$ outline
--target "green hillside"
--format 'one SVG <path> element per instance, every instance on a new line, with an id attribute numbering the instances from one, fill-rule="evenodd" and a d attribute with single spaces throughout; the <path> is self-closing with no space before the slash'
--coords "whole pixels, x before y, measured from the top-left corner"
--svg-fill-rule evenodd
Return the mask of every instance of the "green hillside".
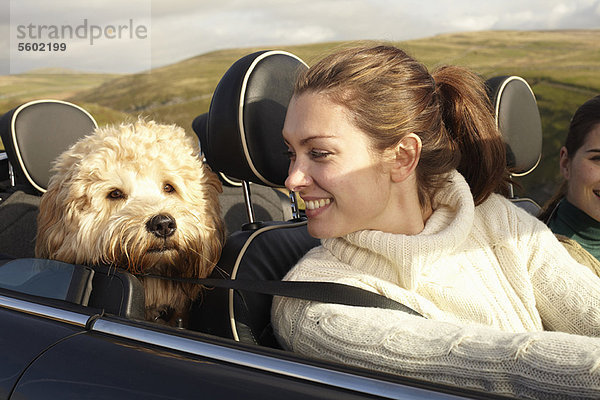
<path id="1" fill-rule="evenodd" d="M 395 43 L 431 68 L 445 64 L 455 64 L 467 66 L 486 78 L 506 74 L 523 76 L 531 85 L 539 103 L 544 132 L 543 161 L 533 174 L 519 180 L 528 193 L 539 202 L 543 202 L 553 190 L 558 178 L 557 157 L 570 117 L 579 104 L 600 92 L 600 30 L 578 31 L 495 31 L 439 35 L 428 38 Z M 88 109 L 102 125 L 143 115 L 161 122 L 181 124 L 191 135 L 190 123 L 195 116 L 208 110 L 212 93 L 222 75 L 235 60 L 249 53 L 263 48 L 246 48 L 211 52 L 141 74 L 113 76 L 105 75 L 53 75 L 35 74 L 0 77 L 0 108 L 7 110 L 25 100 L 43 97 L 57 97 L 74 102 Z M 269 47 L 290 51 L 310 64 L 343 43 L 323 43 L 314 45 Z"/>

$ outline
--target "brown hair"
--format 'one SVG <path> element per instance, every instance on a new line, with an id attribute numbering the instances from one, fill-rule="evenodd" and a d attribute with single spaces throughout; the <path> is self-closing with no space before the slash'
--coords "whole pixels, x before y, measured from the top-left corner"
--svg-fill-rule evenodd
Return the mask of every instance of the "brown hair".
<path id="1" fill-rule="evenodd" d="M 439 67 L 431 76 L 426 67 L 396 47 L 384 45 L 367 47 L 355 47 L 342 50 L 326 57 L 303 73 L 296 82 L 295 96 L 309 91 L 322 93 L 335 102 L 347 108 L 354 119 L 356 126 L 368 135 L 375 150 L 380 151 L 396 146 L 405 135 L 413 133 L 419 136 L 422 142 L 421 156 L 416 171 L 421 205 L 427 204 L 436 189 L 443 186 L 445 174 L 455 168 L 467 179 L 476 204 L 480 204 L 493 192 L 506 190 L 505 179 L 509 178 L 506 167 L 504 142 L 496 127 L 491 106 L 482 80 L 467 69 L 454 66 Z"/>
<path id="2" fill-rule="evenodd" d="M 588 100 L 578 108 L 571 119 L 567 136 L 564 146 L 566 149 L 568 158 L 570 161 L 585 142 L 589 133 L 600 123 L 600 94 Z M 559 202 L 567 194 L 568 184 L 567 180 L 563 179 L 558 189 L 552 197 L 547 201 L 538 217 L 541 220 L 547 222 Z"/>

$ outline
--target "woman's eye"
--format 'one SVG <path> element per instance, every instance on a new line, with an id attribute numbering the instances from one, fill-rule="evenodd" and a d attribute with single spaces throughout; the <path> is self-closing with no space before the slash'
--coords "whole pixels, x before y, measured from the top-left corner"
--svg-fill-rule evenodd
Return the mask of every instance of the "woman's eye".
<path id="1" fill-rule="evenodd" d="M 175 188 L 170 184 L 166 183 L 163 187 L 163 191 L 167 193 L 171 193 L 175 192 Z"/>
<path id="2" fill-rule="evenodd" d="M 117 189 L 113 189 L 108 193 L 107 198 L 114 200 L 124 199 L 125 197 L 125 195 L 121 190 Z"/>
<path id="3" fill-rule="evenodd" d="M 332 154 L 326 151 L 318 150 L 311 150 L 309 153 L 310 157 L 314 159 L 323 158 L 324 158 Z"/>

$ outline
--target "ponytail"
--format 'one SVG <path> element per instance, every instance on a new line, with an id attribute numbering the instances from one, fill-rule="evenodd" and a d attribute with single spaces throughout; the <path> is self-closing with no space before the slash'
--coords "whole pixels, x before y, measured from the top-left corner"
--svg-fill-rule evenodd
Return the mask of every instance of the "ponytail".
<path id="1" fill-rule="evenodd" d="M 465 68 L 454 66 L 445 66 L 437 69 L 433 74 L 442 111 L 442 117 L 443 123 L 451 139 L 456 145 L 461 155 L 457 169 L 464 176 L 470 187 L 476 205 L 486 200 L 491 193 L 496 192 L 506 194 L 509 176 L 506 165 L 506 154 L 504 141 L 495 123 L 491 104 L 487 96 L 483 82 L 479 77 Z"/>

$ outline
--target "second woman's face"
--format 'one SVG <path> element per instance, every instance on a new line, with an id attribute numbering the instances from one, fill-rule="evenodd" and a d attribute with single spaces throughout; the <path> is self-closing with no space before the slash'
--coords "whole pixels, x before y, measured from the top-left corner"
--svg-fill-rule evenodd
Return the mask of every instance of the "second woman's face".
<path id="1" fill-rule="evenodd" d="M 369 142 L 366 134 L 354 125 L 346 108 L 331 101 L 322 94 L 308 92 L 292 99 L 289 106 L 283 130 L 284 138 L 290 153 L 289 175 L 286 181 L 287 188 L 298 193 L 305 203 L 309 234 L 318 238 L 338 237 L 358 230 L 371 229 L 393 232 L 393 223 L 399 218 L 394 212 L 390 175 L 383 159 L 370 149 Z"/>
<path id="2" fill-rule="evenodd" d="M 561 169 L 564 176 L 568 182 L 567 200 L 574 205 L 596 220 L 600 222 L 600 125 L 596 125 L 594 129 L 589 132 L 584 143 L 575 153 L 571 159 L 567 159 L 567 154 L 563 147 L 561 151 Z"/>

